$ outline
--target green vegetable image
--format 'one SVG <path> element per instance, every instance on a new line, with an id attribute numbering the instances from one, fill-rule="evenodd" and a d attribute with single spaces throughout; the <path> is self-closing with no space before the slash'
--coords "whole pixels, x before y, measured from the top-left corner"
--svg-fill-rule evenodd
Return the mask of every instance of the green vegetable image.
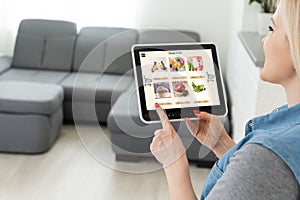
<path id="1" fill-rule="evenodd" d="M 188 62 L 188 71 L 194 71 L 194 67 L 192 63 L 190 62 Z"/>
<path id="2" fill-rule="evenodd" d="M 205 86 L 203 85 L 197 85 L 193 82 L 192 81 L 192 86 L 195 92 L 199 93 L 200 92 L 206 90 Z"/>

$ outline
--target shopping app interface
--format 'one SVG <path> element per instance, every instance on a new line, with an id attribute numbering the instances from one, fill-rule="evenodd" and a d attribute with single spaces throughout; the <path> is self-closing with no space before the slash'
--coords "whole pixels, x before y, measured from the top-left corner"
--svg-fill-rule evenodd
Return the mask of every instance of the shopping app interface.
<path id="1" fill-rule="evenodd" d="M 214 65 L 212 57 L 212 53 L 210 49 L 203 49 L 199 50 L 165 51 L 150 51 L 140 52 L 141 67 L 142 71 L 145 96 L 147 110 L 155 110 L 155 103 L 159 103 L 164 109 L 194 107 L 205 106 L 220 105 L 215 72 Z"/>

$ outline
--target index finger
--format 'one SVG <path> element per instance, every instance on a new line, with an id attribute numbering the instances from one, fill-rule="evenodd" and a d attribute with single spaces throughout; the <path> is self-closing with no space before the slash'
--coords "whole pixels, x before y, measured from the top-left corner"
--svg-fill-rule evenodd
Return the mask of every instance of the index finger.
<path id="1" fill-rule="evenodd" d="M 170 123 L 169 119 L 164 111 L 161 106 L 157 103 L 155 103 L 155 105 L 156 111 L 159 117 L 162 124 L 163 128 L 168 128 L 170 127 Z"/>

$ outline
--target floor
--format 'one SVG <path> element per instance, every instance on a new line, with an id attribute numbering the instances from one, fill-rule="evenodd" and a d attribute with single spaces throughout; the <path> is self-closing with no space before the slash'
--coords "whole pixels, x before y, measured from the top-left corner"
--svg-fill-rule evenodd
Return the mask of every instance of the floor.
<path id="1" fill-rule="evenodd" d="M 30 155 L 0 154 L 0 200 L 70 200 L 120 200 L 163 200 L 168 199 L 168 192 L 166 180 L 162 171 L 156 161 L 150 158 L 142 160 L 138 163 L 118 162 L 114 161 L 114 155 L 106 138 L 109 134 L 106 128 L 102 128 L 104 134 L 99 134 L 99 128 L 89 125 L 84 126 L 76 129 L 74 125 L 64 125 L 58 139 L 54 145 L 47 153 L 39 155 Z M 190 169 L 194 188 L 199 197 L 204 181 L 210 169 L 206 168 L 201 168 L 191 165 Z M 99 140 L 94 140 L 88 137 L 97 135 Z"/>

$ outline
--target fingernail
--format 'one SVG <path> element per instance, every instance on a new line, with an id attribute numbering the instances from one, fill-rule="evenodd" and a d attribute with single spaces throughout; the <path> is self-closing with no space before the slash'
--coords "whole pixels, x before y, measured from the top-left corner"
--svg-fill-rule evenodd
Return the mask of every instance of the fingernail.
<path id="1" fill-rule="evenodd" d="M 159 104 L 157 103 L 155 103 L 155 107 L 158 108 L 159 106 Z"/>
<path id="2" fill-rule="evenodd" d="M 192 111 L 196 114 L 200 114 L 200 111 L 198 110 L 194 110 Z"/>

